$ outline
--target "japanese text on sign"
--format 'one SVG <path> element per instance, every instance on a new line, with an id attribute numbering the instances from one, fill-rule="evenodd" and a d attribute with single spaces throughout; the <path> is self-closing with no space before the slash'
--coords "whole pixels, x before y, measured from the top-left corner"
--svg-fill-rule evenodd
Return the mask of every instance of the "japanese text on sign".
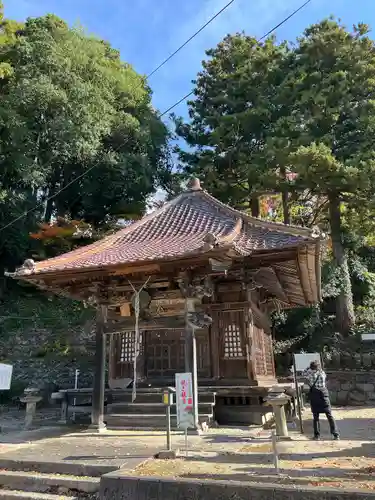
<path id="1" fill-rule="evenodd" d="M 185 430 L 189 428 L 194 428 L 193 398 L 192 387 L 192 373 L 182 373 L 180 374 L 176 374 L 176 396 L 177 418 L 177 424 L 178 428 Z"/>

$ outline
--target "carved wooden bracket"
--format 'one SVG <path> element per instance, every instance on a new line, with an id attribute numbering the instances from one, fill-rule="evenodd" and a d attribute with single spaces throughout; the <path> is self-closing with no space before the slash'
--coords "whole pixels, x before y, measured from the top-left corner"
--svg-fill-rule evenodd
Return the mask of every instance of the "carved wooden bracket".
<path id="1" fill-rule="evenodd" d="M 187 320 L 190 327 L 193 328 L 204 328 L 211 325 L 212 323 L 212 318 L 203 312 L 189 312 L 187 316 Z"/>
<path id="2" fill-rule="evenodd" d="M 213 288 L 212 283 L 209 277 L 200 277 L 191 279 L 190 280 L 188 276 L 178 279 L 178 283 L 180 287 L 182 293 L 185 298 L 193 298 L 201 300 L 205 297 L 211 297 L 213 294 Z"/>

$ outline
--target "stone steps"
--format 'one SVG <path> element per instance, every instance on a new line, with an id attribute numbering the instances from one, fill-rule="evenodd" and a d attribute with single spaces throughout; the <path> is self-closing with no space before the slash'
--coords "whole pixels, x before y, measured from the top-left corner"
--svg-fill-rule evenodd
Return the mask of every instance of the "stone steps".
<path id="1" fill-rule="evenodd" d="M 95 477 L 86 475 L 81 475 L 83 470 L 87 470 L 86 466 L 82 464 L 57 462 L 53 463 L 11 460 L 1 459 L 0 464 L 0 500 L 8 499 L 39 500 L 91 500 L 98 498 L 100 486 L 100 478 L 103 473 L 113 471 L 113 467 L 106 467 L 105 469 L 101 466 L 97 469 L 93 469 L 93 466 L 89 466 Z M 63 474 L 62 470 L 71 472 Z"/>
<path id="2" fill-rule="evenodd" d="M 51 475 L 61 474 L 67 476 L 75 476 L 84 477 L 99 478 L 103 475 L 117 470 L 117 467 L 101 464 L 85 464 L 67 461 L 57 462 L 51 462 L 27 460 L 16 460 L 0 458 L 0 469 L 10 471 L 15 471 L 36 473 L 43 474 L 53 474 Z"/>
<path id="3" fill-rule="evenodd" d="M 85 477 L 79 476 L 72 476 L 56 474 L 43 474 L 34 472 L 14 471 L 0 471 L 0 487 L 8 487 L 16 490 L 29 491 L 33 492 L 37 491 L 42 493 L 49 492 L 50 489 L 55 488 L 61 490 L 82 492 L 85 493 L 94 493 L 99 490 L 100 478 Z"/>
<path id="4" fill-rule="evenodd" d="M 138 390 L 136 395 L 136 399 L 133 403 L 132 399 L 132 395 L 131 391 L 127 391 L 119 390 L 115 391 L 111 394 L 112 404 L 117 403 L 132 404 L 142 403 L 154 404 L 163 403 L 162 399 L 163 389 L 154 389 L 146 392 L 145 390 L 140 391 Z M 199 399 L 198 397 L 200 403 L 208 403 L 215 404 L 215 395 L 213 392 L 199 391 Z"/>
<path id="5" fill-rule="evenodd" d="M 166 411 L 166 406 L 162 403 L 124 403 L 120 402 L 118 403 L 114 403 L 108 406 L 107 412 L 109 415 L 116 414 L 135 414 L 158 415 L 165 417 Z M 198 406 L 199 414 L 206 415 L 212 415 L 213 411 L 214 403 L 202 403 L 200 402 Z M 171 405 L 171 414 L 176 416 L 176 405 Z"/>
<path id="6" fill-rule="evenodd" d="M 133 429 L 140 428 L 145 429 L 162 430 L 166 430 L 166 418 L 165 414 L 142 414 L 136 413 L 126 414 L 120 413 L 118 414 L 109 414 L 105 416 L 105 419 L 108 429 Z M 213 413 L 209 414 L 205 414 L 199 413 L 199 423 L 209 426 L 213 423 L 214 418 Z M 172 414 L 171 417 L 171 428 L 175 430 L 177 427 L 177 416 Z"/>
<path id="7" fill-rule="evenodd" d="M 166 409 L 162 400 L 163 388 L 143 388 L 137 392 L 136 400 L 132 402 L 132 390 L 117 390 L 112 393 L 111 402 L 107 408 L 107 412 L 105 416 L 105 421 L 109 429 L 145 429 L 164 430 L 166 427 Z M 198 406 L 199 422 L 208 426 L 214 422 L 215 392 L 204 390 L 199 392 L 199 402 Z M 171 406 L 171 425 L 173 429 L 177 429 L 176 406 L 175 404 Z"/>
<path id="8" fill-rule="evenodd" d="M 12 490 L 0 490 L 0 499 L 3 500 L 63 500 L 79 500 L 79 497 L 73 496 L 64 496 L 60 495 L 46 494 L 38 492 L 27 492 Z"/>

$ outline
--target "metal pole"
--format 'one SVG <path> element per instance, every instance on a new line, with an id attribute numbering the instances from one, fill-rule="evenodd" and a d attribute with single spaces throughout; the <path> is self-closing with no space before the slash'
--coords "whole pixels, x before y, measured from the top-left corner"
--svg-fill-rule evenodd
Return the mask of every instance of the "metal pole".
<path id="1" fill-rule="evenodd" d="M 195 429 L 199 429 L 199 423 L 198 400 L 198 382 L 197 359 L 197 344 L 196 340 L 195 331 L 193 328 L 192 333 L 192 374 L 193 396 L 193 409 Z"/>
<path id="2" fill-rule="evenodd" d="M 276 433 L 274 430 L 272 433 L 272 441 L 273 457 L 274 465 L 276 474 L 279 474 L 279 459 L 277 447 L 277 438 Z"/>
<path id="3" fill-rule="evenodd" d="M 293 365 L 294 377 L 295 387 L 297 402 L 297 406 L 298 414 L 300 425 L 300 430 L 301 434 L 304 434 L 304 430 L 302 416 L 301 406 L 300 393 L 298 381 L 297 376 L 296 365 L 294 355 L 293 358 Z"/>
<path id="4" fill-rule="evenodd" d="M 170 451 L 171 451 L 171 408 L 170 404 L 169 403 L 166 407 L 167 426 L 167 450 Z"/>
<path id="5" fill-rule="evenodd" d="M 77 390 L 78 388 L 78 377 L 80 372 L 79 369 L 76 369 L 75 372 L 75 380 L 74 389 Z M 74 411 L 73 413 L 73 420 L 74 422 L 76 418 L 76 414 Z M 73 405 L 75 408 L 76 404 L 76 398 L 74 398 L 73 401 Z"/>

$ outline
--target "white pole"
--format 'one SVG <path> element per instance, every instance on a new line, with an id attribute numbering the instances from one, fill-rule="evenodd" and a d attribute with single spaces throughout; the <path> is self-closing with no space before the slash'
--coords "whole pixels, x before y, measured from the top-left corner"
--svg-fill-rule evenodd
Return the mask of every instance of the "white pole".
<path id="1" fill-rule="evenodd" d="M 81 370 L 77 369 L 75 371 L 75 380 L 74 389 L 77 390 L 78 388 L 78 379 L 80 371 Z M 72 417 L 73 421 L 75 421 L 76 415 L 74 411 Z M 73 402 L 74 408 L 76 404 L 76 398 L 74 398 Z"/>
<path id="2" fill-rule="evenodd" d="M 277 447 L 277 438 L 276 431 L 273 431 L 272 434 L 272 447 L 273 451 L 274 465 L 276 474 L 279 474 L 279 459 Z"/>

